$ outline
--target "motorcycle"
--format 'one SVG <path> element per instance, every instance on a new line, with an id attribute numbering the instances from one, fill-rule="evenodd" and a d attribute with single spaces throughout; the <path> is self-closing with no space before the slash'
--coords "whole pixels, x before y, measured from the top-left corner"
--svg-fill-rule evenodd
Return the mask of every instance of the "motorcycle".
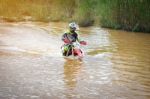
<path id="1" fill-rule="evenodd" d="M 85 45 L 88 44 L 84 41 L 79 41 L 81 42 L 76 42 L 64 44 L 61 48 L 63 56 L 72 56 L 80 58 L 80 59 L 83 58 L 84 54 L 83 50 L 81 49 L 81 45 Z"/>

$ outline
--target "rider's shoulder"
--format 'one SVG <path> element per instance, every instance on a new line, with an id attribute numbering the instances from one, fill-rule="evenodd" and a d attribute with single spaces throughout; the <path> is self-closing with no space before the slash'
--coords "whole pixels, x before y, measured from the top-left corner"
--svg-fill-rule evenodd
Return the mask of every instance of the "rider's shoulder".
<path id="1" fill-rule="evenodd" d="M 64 31 L 63 34 L 68 34 L 70 32 L 68 31 Z"/>
<path id="2" fill-rule="evenodd" d="M 64 31 L 63 35 L 64 34 L 68 34 L 70 32 L 68 31 Z"/>
<path id="3" fill-rule="evenodd" d="M 64 32 L 64 35 L 72 33 L 68 30 Z M 75 31 L 74 33 L 78 35 L 78 32 Z"/>

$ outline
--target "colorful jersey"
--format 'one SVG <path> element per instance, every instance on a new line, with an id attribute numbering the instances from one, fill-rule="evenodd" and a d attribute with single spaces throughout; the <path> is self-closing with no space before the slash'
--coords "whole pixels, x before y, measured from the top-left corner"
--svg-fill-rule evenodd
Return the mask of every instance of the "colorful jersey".
<path id="1" fill-rule="evenodd" d="M 68 33 L 64 33 L 62 37 L 63 42 L 65 39 L 66 39 L 70 41 L 70 43 L 78 41 L 78 34 L 75 32 L 71 33 L 73 32 L 66 32 Z"/>

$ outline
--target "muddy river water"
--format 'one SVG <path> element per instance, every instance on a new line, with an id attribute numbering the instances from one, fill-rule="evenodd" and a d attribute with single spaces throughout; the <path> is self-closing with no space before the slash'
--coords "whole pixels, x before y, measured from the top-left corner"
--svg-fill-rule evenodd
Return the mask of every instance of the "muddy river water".
<path id="1" fill-rule="evenodd" d="M 66 31 L 67 27 L 67 23 L 44 23 L 36 22 L 38 23 L 28 22 L 22 22 L 18 23 L 0 23 L 0 99 L 150 99 L 150 33 L 138 33 L 104 29 L 97 27 L 80 28 L 79 33 L 81 39 L 87 41 L 88 45 L 81 48 L 85 51 L 85 55 L 82 61 L 77 59 L 71 58 L 66 58 L 62 57 L 60 48 L 62 44 L 61 35 Z"/>

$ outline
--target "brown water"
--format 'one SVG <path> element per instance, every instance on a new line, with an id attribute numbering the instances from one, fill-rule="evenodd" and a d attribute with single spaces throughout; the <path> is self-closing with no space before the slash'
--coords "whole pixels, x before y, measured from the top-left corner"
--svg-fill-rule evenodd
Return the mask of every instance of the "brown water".
<path id="1" fill-rule="evenodd" d="M 62 34 L 65 30 L 68 24 L 64 23 L 35 23 L 27 22 L 25 23 L 1 23 L 0 26 L 0 99 L 149 99 L 150 97 L 150 34 L 146 33 L 136 33 L 112 30 L 106 30 L 96 27 L 80 28 L 80 37 L 88 42 L 88 45 L 83 48 L 85 52 L 85 58 L 81 61 L 71 58 L 65 58 L 61 56 L 60 47 L 62 43 L 60 39 Z"/>

